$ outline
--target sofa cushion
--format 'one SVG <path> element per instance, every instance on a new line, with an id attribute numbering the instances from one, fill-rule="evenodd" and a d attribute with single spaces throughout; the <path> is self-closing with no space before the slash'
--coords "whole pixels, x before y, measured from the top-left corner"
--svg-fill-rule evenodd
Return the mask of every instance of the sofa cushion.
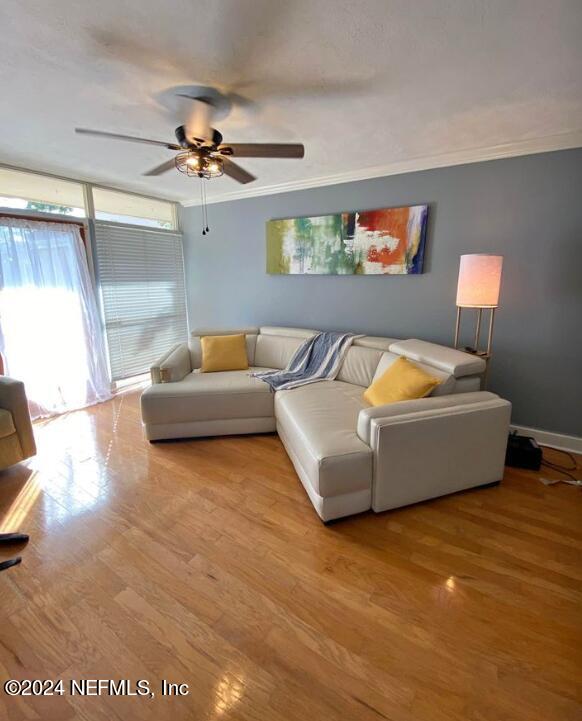
<path id="1" fill-rule="evenodd" d="M 457 381 L 453 375 L 433 366 L 415 360 L 416 365 L 429 374 L 439 379 L 439 384 L 431 391 L 430 396 L 435 396 L 448 395 L 456 391 L 456 385 Z M 388 351 L 382 355 L 373 378 L 374 382 L 380 378 L 386 371 L 400 356 Z"/>
<path id="2" fill-rule="evenodd" d="M 365 387 L 369 386 L 372 382 L 378 364 L 383 354 L 381 350 L 364 347 L 352 346 L 348 350 L 344 359 L 337 377 L 337 381 L 342 381 Z"/>
<path id="3" fill-rule="evenodd" d="M 339 381 L 323 381 L 287 391 L 278 391 L 275 395 L 275 412 L 278 430 L 285 444 L 291 447 L 294 456 L 300 464 L 312 487 L 319 496 L 325 497 L 334 496 L 370 488 L 372 479 L 372 452 L 369 446 L 362 442 L 357 435 L 356 429 L 359 412 L 365 406 L 361 387 Z"/>
<path id="4" fill-rule="evenodd" d="M 16 433 L 12 415 L 8 410 L 4 409 L 0 409 L 0 438 L 4 438 Z"/>
<path id="5" fill-rule="evenodd" d="M 247 355 L 249 365 L 258 365 L 255 360 L 255 346 L 258 332 L 258 328 L 254 327 L 231 329 L 199 328 L 192 331 L 189 341 L 189 345 L 191 364 L 192 369 L 200 368 L 202 363 L 201 337 L 213 335 L 232 335 L 245 334 Z"/>
<path id="6" fill-rule="evenodd" d="M 374 406 L 379 406 L 406 400 L 411 400 L 426 397 L 439 383 L 439 379 L 424 370 L 404 357 L 400 357 L 378 378 L 364 391 L 364 399 Z"/>
<path id="7" fill-rule="evenodd" d="M 216 372 L 236 370 L 248 370 L 249 365 L 246 349 L 246 343 L 244 334 L 230 334 L 232 335 L 214 336 L 201 336 L 202 358 L 201 372 Z"/>
<path id="8" fill-rule="evenodd" d="M 141 397 L 142 418 L 145 423 L 178 423 L 205 420 L 268 417 L 272 417 L 274 410 L 273 403 L 274 395 L 267 384 L 249 375 L 251 371 L 273 370 L 269 368 L 253 367 L 248 370 L 202 373 L 197 369 L 178 382 L 152 385 L 144 391 Z"/>
<path id="9" fill-rule="evenodd" d="M 276 369 L 282 369 L 286 368 L 289 362 L 297 350 L 306 339 L 303 337 L 298 337 L 264 334 L 262 333 L 257 337 L 255 355 L 255 364 L 260 366 L 269 367 Z"/>

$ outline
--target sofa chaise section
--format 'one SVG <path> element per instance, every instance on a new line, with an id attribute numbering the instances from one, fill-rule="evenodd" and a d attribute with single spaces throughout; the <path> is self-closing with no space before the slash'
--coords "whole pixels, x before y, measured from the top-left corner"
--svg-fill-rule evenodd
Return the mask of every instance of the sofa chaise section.
<path id="1" fill-rule="evenodd" d="M 167 439 L 250 433 L 271 432 L 275 430 L 274 406 L 274 396 L 266 384 L 249 375 L 251 371 L 270 370 L 252 366 L 248 371 L 230 371 L 219 373 L 201 373 L 197 368 L 178 381 L 151 385 L 142 395 L 141 407 L 146 437 L 149 441 Z"/>
<path id="2" fill-rule="evenodd" d="M 275 431 L 274 398 L 266 384 L 250 376 L 251 371 L 272 370 L 267 366 L 254 365 L 256 345 L 259 329 L 254 326 L 233 330 L 205 328 L 192 332 L 189 342 L 176 345 L 151 368 L 152 385 L 143 392 L 141 399 L 142 419 L 146 438 L 151 441 L 181 438 L 268 432 Z M 239 333 L 246 335 L 247 356 L 250 364 L 249 370 L 214 373 L 201 373 L 201 337 L 211 335 L 225 335 Z"/>
<path id="3" fill-rule="evenodd" d="M 290 390 L 277 392 L 275 396 L 275 411 L 278 433 L 315 508 L 323 521 L 368 510 L 371 505 L 373 453 L 369 445 L 359 438 L 356 431 L 358 415 L 365 405 L 362 399 L 362 388 L 345 382 L 337 381 L 325 381 Z"/>

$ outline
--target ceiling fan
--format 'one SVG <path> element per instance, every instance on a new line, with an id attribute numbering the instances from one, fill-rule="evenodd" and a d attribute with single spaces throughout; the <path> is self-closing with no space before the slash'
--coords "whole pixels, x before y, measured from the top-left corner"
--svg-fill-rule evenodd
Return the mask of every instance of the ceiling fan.
<path id="1" fill-rule="evenodd" d="M 193 112 L 185 125 L 180 125 L 175 129 L 176 143 L 154 140 L 83 128 L 75 128 L 76 133 L 164 147 L 173 151 L 181 151 L 172 158 L 144 173 L 145 176 L 156 176 L 175 168 L 186 175 L 208 180 L 224 174 L 243 184 L 253 182 L 256 178 L 230 158 L 304 158 L 304 144 L 268 143 L 223 143 L 223 136 L 219 131 L 210 126 L 213 104 L 210 98 L 192 98 L 185 95 L 194 103 Z"/>

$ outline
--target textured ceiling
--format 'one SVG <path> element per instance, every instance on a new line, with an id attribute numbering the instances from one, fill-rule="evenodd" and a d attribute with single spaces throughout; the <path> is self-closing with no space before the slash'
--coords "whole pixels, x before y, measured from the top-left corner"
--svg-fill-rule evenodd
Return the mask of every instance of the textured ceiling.
<path id="1" fill-rule="evenodd" d="M 245 189 L 252 193 L 272 186 L 411 162 L 422 166 L 422 158 L 463 154 L 477 158 L 497 145 L 547 141 L 549 147 L 567 147 L 582 130 L 582 5 L 579 0 L 291 0 L 104 0 L 95 2 L 60 0 L 2 0 L 0 7 L 0 162 L 38 169 L 185 201 L 198 197 L 198 183 L 173 171 L 159 178 L 144 178 L 142 172 L 168 158 L 164 149 L 74 135 L 75 125 L 163 140 L 173 140 L 173 129 L 186 117 L 184 104 L 168 102 L 168 88 L 186 84 L 210 85 L 233 95 L 232 112 L 215 123 L 228 141 L 305 142 L 305 160 L 244 160 L 244 166 L 259 178 Z M 209 197 L 229 194 L 242 188 L 227 177 L 210 182 Z"/>

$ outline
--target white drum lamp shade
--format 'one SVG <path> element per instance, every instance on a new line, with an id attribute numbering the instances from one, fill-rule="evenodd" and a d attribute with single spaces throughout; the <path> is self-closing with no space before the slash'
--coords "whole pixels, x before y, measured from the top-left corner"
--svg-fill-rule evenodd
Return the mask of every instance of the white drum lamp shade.
<path id="1" fill-rule="evenodd" d="M 456 303 L 457 307 L 474 308 L 497 308 L 499 301 L 503 256 L 480 254 L 468 254 L 460 256 L 460 262 Z"/>

